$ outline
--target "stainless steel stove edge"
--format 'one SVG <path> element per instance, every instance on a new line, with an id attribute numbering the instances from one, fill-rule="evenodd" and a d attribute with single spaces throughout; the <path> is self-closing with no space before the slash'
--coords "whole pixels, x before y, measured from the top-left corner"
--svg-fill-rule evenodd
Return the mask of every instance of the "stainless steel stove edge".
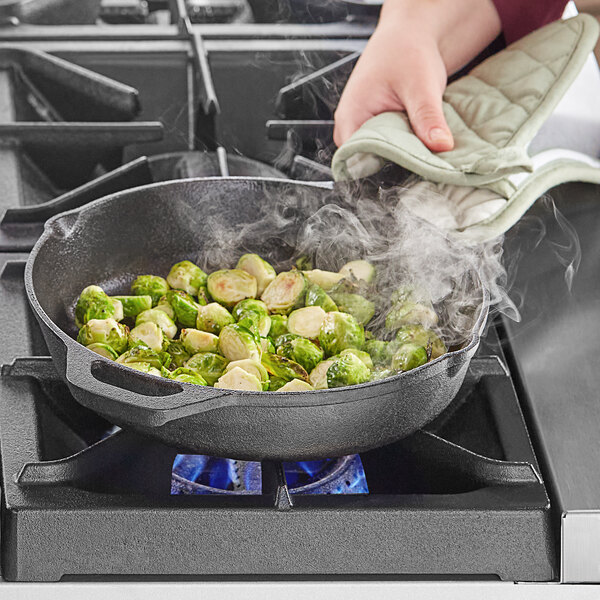
<path id="1" fill-rule="evenodd" d="M 574 510 L 564 512 L 561 517 L 561 582 L 568 583 L 600 583 L 600 510 Z"/>

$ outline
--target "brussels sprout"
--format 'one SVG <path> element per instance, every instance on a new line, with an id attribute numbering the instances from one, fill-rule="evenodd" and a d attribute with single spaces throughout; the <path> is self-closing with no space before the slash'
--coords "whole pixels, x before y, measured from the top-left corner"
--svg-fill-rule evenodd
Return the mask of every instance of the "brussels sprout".
<path id="1" fill-rule="evenodd" d="M 308 288 L 305 299 L 305 304 L 307 307 L 312 306 L 320 306 L 325 312 L 337 311 L 338 309 L 337 305 L 332 299 L 319 285 L 311 284 Z"/>
<path id="2" fill-rule="evenodd" d="M 370 369 L 354 354 L 349 353 L 343 355 L 331 365 L 327 371 L 327 388 L 333 388 L 360 384 L 369 381 L 371 374 Z"/>
<path id="3" fill-rule="evenodd" d="M 384 379 L 392 376 L 396 374 L 392 369 L 386 368 L 377 368 L 371 372 L 371 376 L 370 381 L 376 381 Z"/>
<path id="4" fill-rule="evenodd" d="M 196 265 L 188 260 L 184 260 L 173 265 L 167 277 L 167 283 L 174 289 L 181 290 L 192 295 L 196 295 L 200 287 L 206 284 L 207 277 L 206 273 Z"/>
<path id="5" fill-rule="evenodd" d="M 197 372 L 206 380 L 209 385 L 213 385 L 223 374 L 228 363 L 227 359 L 218 354 L 209 352 L 195 354 L 186 362 L 185 366 Z"/>
<path id="6" fill-rule="evenodd" d="M 274 268 L 257 254 L 246 254 L 239 258 L 236 268 L 245 271 L 254 277 L 257 281 L 257 295 L 261 295 L 268 285 L 275 279 L 276 275 Z"/>
<path id="7" fill-rule="evenodd" d="M 199 306 L 190 294 L 181 290 L 171 290 L 166 295 L 166 299 L 172 307 L 174 311 L 176 319 L 182 327 L 195 328 L 197 319 Z"/>
<path id="8" fill-rule="evenodd" d="M 261 382 L 258 378 L 239 367 L 235 367 L 234 369 L 225 373 L 214 385 L 215 388 L 219 388 L 249 391 L 263 391 L 263 386 Z"/>
<path id="9" fill-rule="evenodd" d="M 150 295 L 154 306 L 159 301 L 162 296 L 166 294 L 169 289 L 169 285 L 165 279 L 161 277 L 153 275 L 141 275 L 136 278 L 132 284 L 131 289 L 133 295 L 139 296 Z"/>
<path id="10" fill-rule="evenodd" d="M 90 319 L 80 330 L 78 336 L 77 341 L 85 346 L 88 346 L 94 343 L 101 343 L 109 345 L 119 354 L 123 353 L 127 349 L 129 328 L 112 318 L 105 319 Z"/>
<path id="11" fill-rule="evenodd" d="M 276 348 L 277 348 L 295 339 L 302 337 L 298 335 L 291 333 L 287 333 L 280 336 L 274 340 L 274 344 Z"/>
<path id="12" fill-rule="evenodd" d="M 168 339 L 164 333 L 156 323 L 149 322 L 145 322 L 133 328 L 129 333 L 129 337 L 128 344 L 130 349 L 140 344 L 143 344 L 158 352 L 166 350 L 169 345 Z"/>
<path id="13" fill-rule="evenodd" d="M 225 356 L 230 361 L 240 360 L 248 358 L 256 360 L 260 360 L 261 350 L 256 338 L 252 332 L 238 324 L 230 325 L 223 328 L 219 336 L 219 352 Z"/>
<path id="14" fill-rule="evenodd" d="M 375 339 L 371 339 L 366 342 L 364 346 L 364 350 L 369 353 L 372 360 L 375 365 L 389 365 L 393 353 L 391 351 L 389 342 Z"/>
<path id="15" fill-rule="evenodd" d="M 75 310 L 75 321 L 78 328 L 82 327 L 89 321 L 93 319 L 99 319 L 115 318 L 115 306 L 110 297 L 103 291 L 101 287 L 94 285 L 90 285 L 83 290 L 78 299 Z"/>
<path id="16" fill-rule="evenodd" d="M 343 274 L 316 269 L 302 272 L 311 284 L 316 284 L 326 291 L 330 290 L 344 278 Z"/>
<path id="17" fill-rule="evenodd" d="M 123 365 L 132 369 L 148 374 L 159 377 L 163 377 L 162 376 L 161 370 L 158 369 L 145 362 L 133 362 Z"/>
<path id="18" fill-rule="evenodd" d="M 277 354 L 281 355 L 294 361 L 302 366 L 308 372 L 312 371 L 315 367 L 323 358 L 323 351 L 317 346 L 309 340 L 305 338 L 297 338 L 283 345 L 277 349 Z"/>
<path id="19" fill-rule="evenodd" d="M 112 347 L 107 344 L 103 343 L 94 343 L 87 346 L 88 349 L 104 357 L 112 360 L 116 360 L 119 355 Z"/>
<path id="20" fill-rule="evenodd" d="M 277 377 L 273 377 L 269 380 L 269 384 L 268 391 L 269 391 L 273 392 L 278 390 L 285 385 L 288 381 L 285 379 Z"/>
<path id="21" fill-rule="evenodd" d="M 158 369 L 169 366 L 171 359 L 170 355 L 164 351 L 159 353 L 146 346 L 138 345 L 119 356 L 116 362 L 121 364 L 138 363 L 145 363 Z"/>
<path id="22" fill-rule="evenodd" d="M 319 335 L 319 342 L 326 355 L 330 356 L 338 354 L 343 350 L 347 348 L 354 348 L 361 349 L 365 340 L 364 329 L 350 314 L 334 311 L 326 314 Z"/>
<path id="23" fill-rule="evenodd" d="M 296 259 L 295 264 L 296 268 L 300 270 L 311 270 L 313 267 L 313 261 L 311 257 L 307 255 L 302 255 Z"/>
<path id="24" fill-rule="evenodd" d="M 421 303 L 407 301 L 393 306 L 387 315 L 385 323 L 387 329 L 392 331 L 406 325 L 415 324 L 419 324 L 429 329 L 437 324 L 438 318 L 432 306 Z"/>
<path id="25" fill-rule="evenodd" d="M 271 315 L 271 328 L 269 332 L 269 336 L 274 339 L 284 334 L 288 333 L 287 323 L 288 319 L 287 315 Z"/>
<path id="26" fill-rule="evenodd" d="M 346 263 L 338 272 L 346 278 L 365 281 L 367 283 L 372 283 L 375 278 L 375 269 L 372 264 L 365 260 L 357 260 Z"/>
<path id="27" fill-rule="evenodd" d="M 412 342 L 418 345 L 425 347 L 428 351 L 432 360 L 446 353 L 447 349 L 444 343 L 436 333 L 417 324 L 402 326 L 396 334 L 396 341 L 402 344 Z"/>
<path id="28" fill-rule="evenodd" d="M 276 349 L 271 339 L 267 337 L 261 337 L 260 340 L 260 348 L 262 353 L 274 353 Z"/>
<path id="29" fill-rule="evenodd" d="M 192 369 L 187 368 L 183 367 L 179 367 L 173 371 L 168 373 L 167 377 L 172 380 L 199 385 L 205 386 L 208 384 L 201 375 Z"/>
<path id="30" fill-rule="evenodd" d="M 425 364 L 428 360 L 427 352 L 424 347 L 413 343 L 405 343 L 397 350 L 392 359 L 392 369 L 403 371 L 407 371 Z"/>
<path id="31" fill-rule="evenodd" d="M 307 338 L 314 339 L 318 337 L 320 330 L 327 313 L 320 306 L 311 306 L 298 309 L 292 312 L 288 318 L 288 328 L 291 333 Z"/>
<path id="32" fill-rule="evenodd" d="M 113 305 L 114 311 L 113 317 L 116 321 L 120 321 L 123 320 L 124 316 L 124 310 L 123 305 L 121 301 L 115 298 L 111 298 L 111 301 Z"/>
<path id="33" fill-rule="evenodd" d="M 191 354 L 195 354 L 201 352 L 217 352 L 219 344 L 219 337 L 213 334 L 195 329 L 189 328 L 181 330 L 180 340 L 185 350 Z"/>
<path id="34" fill-rule="evenodd" d="M 290 381 L 295 378 L 301 379 L 308 382 L 308 374 L 304 368 L 296 362 L 276 354 L 266 354 L 262 356 L 261 361 L 263 365 L 271 375 Z"/>
<path id="35" fill-rule="evenodd" d="M 196 295 L 198 304 L 202 306 L 206 305 L 212 302 L 211 297 L 205 284 L 204 286 L 200 286 Z"/>
<path id="36" fill-rule="evenodd" d="M 345 312 L 352 315 L 357 321 L 363 325 L 366 325 L 373 317 L 375 313 L 375 304 L 362 296 L 354 293 L 332 292 L 331 296 L 337 304 L 340 312 Z"/>
<path id="37" fill-rule="evenodd" d="M 300 271 L 294 270 L 280 273 L 266 288 L 261 297 L 270 312 L 277 314 L 286 314 L 295 308 L 301 306 L 304 300 L 306 285 L 306 279 Z"/>
<path id="38" fill-rule="evenodd" d="M 246 299 L 236 304 L 232 311 L 232 316 L 242 325 L 250 329 L 259 336 L 264 336 L 268 335 L 271 327 L 271 320 L 266 305 L 261 300 L 251 299 Z"/>
<path id="39" fill-rule="evenodd" d="M 258 361 L 250 359 L 246 359 L 242 360 L 234 361 L 228 364 L 225 371 L 226 372 L 238 367 L 257 377 L 261 381 L 266 383 L 269 379 L 269 374 L 263 365 Z"/>
<path id="40" fill-rule="evenodd" d="M 327 389 L 327 372 L 330 366 L 334 364 L 335 360 L 328 359 L 321 362 L 311 371 L 309 376 L 309 380 L 314 389 L 318 390 L 323 389 Z"/>
<path id="41" fill-rule="evenodd" d="M 171 342 L 166 349 L 166 351 L 171 357 L 171 368 L 179 368 L 184 366 L 186 362 L 190 359 L 191 355 L 184 347 L 182 342 L 180 340 L 176 340 Z"/>
<path id="42" fill-rule="evenodd" d="M 276 390 L 276 391 L 281 392 L 292 392 L 313 391 L 314 389 L 310 384 L 304 381 L 298 379 L 294 379 Z"/>
<path id="43" fill-rule="evenodd" d="M 169 302 L 166 295 L 165 295 L 160 298 L 158 302 L 154 308 L 162 311 L 169 316 L 170 319 L 174 321 L 176 317 L 175 312 L 173 308 Z"/>
<path id="44" fill-rule="evenodd" d="M 154 308 L 138 314 L 135 323 L 136 326 L 146 322 L 151 322 L 158 325 L 169 339 L 173 339 L 177 333 L 177 326 L 169 316 L 164 311 Z"/>
<path id="45" fill-rule="evenodd" d="M 217 335 L 219 334 L 222 328 L 235 322 L 234 318 L 225 307 L 215 302 L 214 302 L 198 308 L 198 315 L 196 323 L 196 328 Z"/>
<path id="46" fill-rule="evenodd" d="M 367 352 L 355 349 L 355 348 L 344 349 L 340 354 L 340 358 L 348 354 L 352 354 L 358 358 L 371 370 L 373 369 L 373 362 L 370 356 Z"/>
<path id="47" fill-rule="evenodd" d="M 237 303 L 232 309 L 231 314 L 236 321 L 241 320 L 244 316 L 245 313 L 250 312 L 267 315 L 269 314 L 266 304 L 262 301 L 254 298 L 248 298 Z"/>
<path id="48" fill-rule="evenodd" d="M 122 304 L 123 314 L 124 317 L 136 317 L 139 313 L 152 308 L 152 298 L 148 295 L 141 295 L 139 296 L 113 296 L 112 299 L 118 301 Z"/>
<path id="49" fill-rule="evenodd" d="M 207 279 L 207 287 L 209 293 L 215 301 L 229 308 L 234 306 L 243 299 L 250 298 L 255 298 L 257 294 L 257 281 L 253 276 L 240 269 L 235 269 L 231 270 L 220 270 L 210 274 Z"/>

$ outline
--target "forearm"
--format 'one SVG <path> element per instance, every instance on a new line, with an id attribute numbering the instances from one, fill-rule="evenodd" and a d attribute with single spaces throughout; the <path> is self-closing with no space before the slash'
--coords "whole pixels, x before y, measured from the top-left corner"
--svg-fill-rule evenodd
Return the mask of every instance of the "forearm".
<path id="1" fill-rule="evenodd" d="M 501 21 L 492 0 L 385 0 L 381 13 L 378 29 L 396 28 L 403 30 L 414 28 L 424 39 L 433 41 L 438 47 L 448 74 L 452 74 L 471 60 L 487 47 L 501 32 Z"/>

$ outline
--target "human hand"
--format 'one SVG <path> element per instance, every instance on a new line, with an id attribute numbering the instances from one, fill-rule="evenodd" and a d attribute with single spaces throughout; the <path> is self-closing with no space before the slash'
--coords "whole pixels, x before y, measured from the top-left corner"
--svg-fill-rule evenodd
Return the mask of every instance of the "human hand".
<path id="1" fill-rule="evenodd" d="M 339 147 L 369 118 L 386 111 L 406 111 L 414 131 L 427 147 L 436 152 L 450 151 L 455 145 L 442 111 L 442 98 L 448 75 L 472 59 L 496 37 L 500 30 L 500 21 L 491 0 L 386 0 L 379 23 L 356 66 L 345 88 L 335 113 L 334 141 Z"/>

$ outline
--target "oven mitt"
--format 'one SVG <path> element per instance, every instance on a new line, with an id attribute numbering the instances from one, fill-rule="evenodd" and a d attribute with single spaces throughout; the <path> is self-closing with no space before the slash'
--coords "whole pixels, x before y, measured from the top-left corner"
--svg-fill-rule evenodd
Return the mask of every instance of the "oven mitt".
<path id="1" fill-rule="evenodd" d="M 521 217 L 537 198 L 551 187 L 569 181 L 585 181 L 600 183 L 600 161 L 571 151 L 546 151 L 536 158 L 528 154 L 527 147 L 578 74 L 596 43 L 599 26 L 593 17 L 582 14 L 567 20 L 554 22 L 532 33 L 485 60 L 465 76 L 448 85 L 443 98 L 443 110 L 455 141 L 455 148 L 450 152 L 432 153 L 413 132 L 404 112 L 383 113 L 367 121 L 333 156 L 332 169 L 335 180 L 358 179 L 376 174 L 388 160 L 424 178 L 426 184 L 443 191 L 447 197 L 464 199 L 468 195 L 470 210 L 479 201 L 491 211 L 479 210 L 480 221 L 473 220 L 473 215 L 456 215 L 457 229 L 463 236 L 475 239 L 490 239 L 503 233 Z"/>

